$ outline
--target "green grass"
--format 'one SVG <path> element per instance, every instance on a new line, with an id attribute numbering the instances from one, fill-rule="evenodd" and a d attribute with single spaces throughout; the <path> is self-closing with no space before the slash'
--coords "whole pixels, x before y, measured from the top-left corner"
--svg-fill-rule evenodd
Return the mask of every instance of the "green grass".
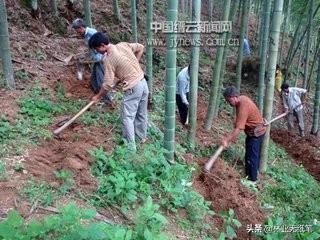
<path id="1" fill-rule="evenodd" d="M 39 205 L 48 206 L 52 205 L 57 199 L 69 193 L 74 185 L 74 181 L 73 174 L 70 170 L 62 169 L 62 170 L 55 172 L 55 176 L 58 181 L 60 181 L 60 187 L 54 187 L 50 186 L 47 182 L 33 179 L 28 181 L 21 191 L 22 196 L 28 199 L 28 200 L 32 205 L 35 204 Z"/>
<path id="2" fill-rule="evenodd" d="M 9 155 L 18 155 L 22 153 L 24 148 L 29 145 L 37 144 L 43 140 L 51 139 L 53 136 L 51 132 L 48 128 L 48 126 L 54 123 L 54 117 L 64 114 L 68 114 L 77 112 L 86 104 L 80 100 L 76 101 L 67 99 L 62 87 L 58 87 L 54 93 L 50 93 L 48 89 L 42 88 L 37 84 L 30 89 L 20 98 L 17 101 L 20 108 L 15 120 L 9 121 L 5 116 L 0 116 L 0 142 L 1 146 L 0 153 L 0 159 Z"/>
<path id="3" fill-rule="evenodd" d="M 267 175 L 272 179 L 266 183 L 260 194 L 262 205 L 273 206 L 274 208 L 272 215 L 266 224 L 271 225 L 313 225 L 312 232 L 290 234 L 288 233 L 279 233 L 267 234 L 262 237 L 265 239 L 320 239 L 320 223 L 319 225 L 320 207 L 319 201 L 320 197 L 320 185 L 313 177 L 309 175 L 303 167 L 295 165 L 283 149 L 276 146 L 275 144 L 271 143 L 269 150 L 270 157 L 268 158 L 272 161 L 277 158 L 279 160 L 272 166 L 268 166 Z M 315 224 L 317 219 L 319 223 Z"/>
<path id="4" fill-rule="evenodd" d="M 73 203 L 67 205 L 59 210 L 59 213 L 55 215 L 50 215 L 41 220 L 36 220 L 26 221 L 14 210 L 9 212 L 7 218 L 0 222 L 0 239 L 13 240 L 19 239 L 30 240 L 38 239 L 41 240 L 51 240 L 60 239 L 77 240 L 81 239 L 94 240 L 135 240 L 146 239 L 161 240 L 170 239 L 165 234 L 161 233 L 167 221 L 165 217 L 159 213 L 159 205 L 153 203 L 150 197 L 145 202 L 136 212 L 133 225 L 129 227 L 115 224 L 108 224 L 95 219 L 97 212 L 92 209 L 87 209 L 79 208 Z"/>
<path id="5" fill-rule="evenodd" d="M 64 194 L 68 193 L 71 189 L 73 187 L 74 183 L 73 173 L 69 170 L 66 170 L 65 169 L 55 172 L 55 176 L 58 180 L 62 181 L 62 183 L 59 189 L 59 192 L 63 194 Z"/>
<path id="6" fill-rule="evenodd" d="M 58 198 L 58 195 L 57 190 L 52 187 L 47 183 L 42 181 L 43 182 L 31 180 L 27 184 L 22 190 L 21 192 L 22 196 L 26 197 L 30 203 L 32 205 L 36 204 L 39 205 L 48 206 L 52 205 L 54 201 Z"/>

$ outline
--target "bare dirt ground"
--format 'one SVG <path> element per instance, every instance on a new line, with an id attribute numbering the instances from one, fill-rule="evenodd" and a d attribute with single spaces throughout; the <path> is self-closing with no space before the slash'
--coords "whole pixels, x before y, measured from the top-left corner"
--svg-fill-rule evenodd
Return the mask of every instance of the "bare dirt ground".
<path id="1" fill-rule="evenodd" d="M 316 180 L 320 181 L 320 139 L 312 135 L 308 135 L 302 138 L 296 133 L 291 133 L 286 129 L 272 129 L 271 134 L 272 139 L 279 145 L 284 148 L 287 153 L 295 160 L 297 164 L 302 164 L 304 167 Z"/>

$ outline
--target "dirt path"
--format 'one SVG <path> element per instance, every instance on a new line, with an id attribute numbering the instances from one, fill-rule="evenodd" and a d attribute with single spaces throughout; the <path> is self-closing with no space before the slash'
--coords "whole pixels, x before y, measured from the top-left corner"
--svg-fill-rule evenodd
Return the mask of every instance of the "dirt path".
<path id="1" fill-rule="evenodd" d="M 316 180 L 320 181 L 320 142 L 319 138 L 315 137 L 316 136 L 309 135 L 301 139 L 297 134 L 292 134 L 287 131 L 287 129 L 272 129 L 271 134 L 271 138 L 279 145 L 284 148 L 287 153 L 299 164 L 302 164 L 305 168 Z"/>

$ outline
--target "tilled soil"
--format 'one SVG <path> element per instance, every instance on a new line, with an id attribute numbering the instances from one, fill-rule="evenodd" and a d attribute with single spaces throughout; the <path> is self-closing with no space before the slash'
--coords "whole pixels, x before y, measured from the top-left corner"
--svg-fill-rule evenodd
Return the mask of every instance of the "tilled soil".
<path id="1" fill-rule="evenodd" d="M 317 180 L 320 181 L 320 141 L 317 137 L 312 135 L 308 135 L 302 138 L 296 133 L 291 133 L 286 129 L 282 129 L 271 129 L 271 138 L 278 144 L 285 149 L 285 150 L 298 164 L 302 164 L 307 171 Z"/>
<path id="2" fill-rule="evenodd" d="M 210 173 L 202 173 L 194 178 L 194 186 L 196 190 L 204 196 L 207 201 L 211 201 L 213 210 L 217 213 L 224 211 L 227 211 L 232 208 L 235 212 L 235 218 L 239 220 L 243 225 L 236 231 L 237 235 L 237 239 L 255 239 L 247 231 L 247 225 L 252 224 L 262 224 L 266 218 L 266 215 L 261 208 L 258 200 L 255 194 L 242 185 L 240 181 L 241 177 L 237 171 L 231 167 L 229 167 L 226 163 L 219 159 L 214 165 Z M 220 229 L 223 227 L 223 220 L 217 217 L 214 217 L 214 225 Z M 202 165 L 209 159 L 200 159 L 198 163 Z"/>

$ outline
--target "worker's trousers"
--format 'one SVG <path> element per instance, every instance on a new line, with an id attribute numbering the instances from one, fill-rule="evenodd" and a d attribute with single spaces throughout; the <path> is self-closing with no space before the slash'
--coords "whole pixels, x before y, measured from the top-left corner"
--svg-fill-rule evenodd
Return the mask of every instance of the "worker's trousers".
<path id="1" fill-rule="evenodd" d="M 176 94 L 176 102 L 177 104 L 180 117 L 180 122 L 184 125 L 186 124 L 188 117 L 188 105 L 186 105 L 186 104 L 182 102 L 182 99 L 180 95 L 178 94 Z M 187 93 L 187 98 L 189 101 L 189 93 Z"/>
<path id="2" fill-rule="evenodd" d="M 245 169 L 246 175 L 247 175 L 249 180 L 254 181 L 256 181 L 260 164 L 260 155 L 262 142 L 265 134 L 261 135 L 263 136 L 256 137 L 252 136 L 247 136 L 246 139 L 245 165 Z"/>
<path id="3" fill-rule="evenodd" d="M 147 110 L 148 100 L 149 91 L 147 83 L 145 79 L 142 79 L 136 86 L 129 90 L 125 91 L 123 100 L 121 108 L 121 112 L 123 128 L 123 136 L 127 141 L 127 142 L 131 144 L 135 147 L 135 135 L 142 140 L 146 139 L 147 132 L 148 116 Z"/>
<path id="4" fill-rule="evenodd" d="M 291 130 L 294 128 L 294 118 L 295 116 L 298 122 L 299 127 L 300 135 L 304 135 L 304 124 L 303 109 L 302 109 L 298 111 L 293 111 L 293 113 L 290 112 L 287 117 L 288 123 L 288 129 Z"/>

